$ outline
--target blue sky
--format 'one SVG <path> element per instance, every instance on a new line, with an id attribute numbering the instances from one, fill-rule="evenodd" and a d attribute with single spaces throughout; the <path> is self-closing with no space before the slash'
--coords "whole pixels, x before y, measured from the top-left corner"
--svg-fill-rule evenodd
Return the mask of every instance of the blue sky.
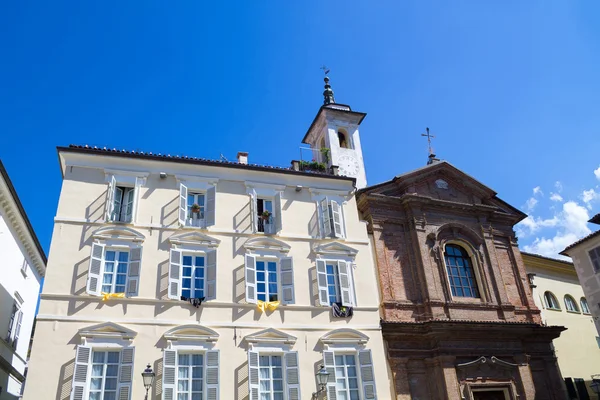
<path id="1" fill-rule="evenodd" d="M 377 183 L 426 163 L 427 143 L 420 135 L 428 125 L 435 136 L 436 153 L 497 191 L 500 197 L 532 215 L 518 227 L 521 248 L 552 256 L 571 241 L 591 231 L 585 220 L 600 210 L 600 111 L 600 31 L 598 2 L 534 1 L 474 1 L 282 2 L 201 2 L 197 1 L 57 2 L 8 2 L 0 15 L 0 154 L 45 249 L 49 246 L 61 181 L 55 146 L 76 143 L 215 158 L 222 154 L 233 160 L 238 151 L 249 151 L 251 162 L 285 166 L 298 155 L 301 139 L 322 102 L 322 64 L 328 65 L 336 100 L 368 114 L 360 130 L 369 183 Z"/>

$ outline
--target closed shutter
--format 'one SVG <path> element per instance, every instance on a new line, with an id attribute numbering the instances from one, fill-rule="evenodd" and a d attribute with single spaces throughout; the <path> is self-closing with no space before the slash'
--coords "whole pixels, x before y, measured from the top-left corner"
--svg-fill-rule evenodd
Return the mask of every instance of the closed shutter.
<path id="1" fill-rule="evenodd" d="M 105 245 L 97 243 L 92 243 L 92 246 L 90 259 L 90 263 L 88 271 L 87 289 L 87 293 L 91 295 L 99 296 L 101 292 L 101 288 L 102 266 L 103 262 Z"/>
<path id="2" fill-rule="evenodd" d="M 331 211 L 332 215 L 331 217 L 333 220 L 333 225 L 334 235 L 336 238 L 340 238 L 344 237 L 343 226 L 343 219 L 340 206 L 337 202 L 332 200 L 331 203 Z"/>
<path id="3" fill-rule="evenodd" d="M 165 349 L 163 352 L 163 377 L 162 388 L 163 400 L 176 400 L 176 369 L 177 351 L 173 350 L 169 350 Z"/>
<path id="4" fill-rule="evenodd" d="M 12 345 L 12 346 L 15 350 L 17 348 L 18 340 L 19 339 L 22 322 L 23 314 L 22 310 L 18 309 L 18 314 L 16 318 L 16 325 L 14 339 Z"/>
<path id="5" fill-rule="evenodd" d="M 316 262 L 317 279 L 319 300 L 319 304 L 323 306 L 329 306 L 328 288 L 327 281 L 326 265 L 326 261 L 322 259 L 317 259 Z"/>
<path id="6" fill-rule="evenodd" d="M 181 278 L 180 280 L 181 270 L 182 254 L 181 250 L 177 249 L 171 249 L 170 252 L 169 278 L 168 297 L 171 299 L 180 300 L 180 286 Z"/>
<path id="7" fill-rule="evenodd" d="M 77 347 L 75 361 L 75 365 L 73 375 L 72 388 L 70 400 L 83 400 L 87 398 L 87 382 L 91 367 L 92 347 L 81 345 Z"/>
<path id="8" fill-rule="evenodd" d="M 105 221 L 111 221 L 113 220 L 112 216 L 114 211 L 114 207 L 116 184 L 116 180 L 114 176 L 112 176 L 108 185 L 107 192 L 105 208 Z"/>
<path id="9" fill-rule="evenodd" d="M 219 400 L 219 350 L 212 350 L 205 353 L 205 358 L 206 362 L 205 369 L 206 400 Z"/>
<path id="10" fill-rule="evenodd" d="M 256 282 L 256 255 L 245 254 L 245 283 L 246 303 L 257 303 Z"/>
<path id="11" fill-rule="evenodd" d="M 331 217 L 329 211 L 329 202 L 326 196 L 320 203 L 320 208 L 322 219 L 322 227 L 323 225 L 322 237 L 327 237 L 331 236 Z"/>
<path id="12" fill-rule="evenodd" d="M 255 190 L 253 189 L 250 194 L 250 214 L 251 228 L 251 232 L 256 233 L 258 229 L 257 202 L 257 196 Z"/>
<path id="13" fill-rule="evenodd" d="M 351 277 L 351 273 L 350 269 L 351 267 L 351 263 L 344 261 L 338 261 L 338 269 L 340 284 L 341 295 L 342 305 L 347 306 L 353 306 L 352 286 Z"/>
<path id="14" fill-rule="evenodd" d="M 333 351 L 323 351 L 323 357 L 324 365 L 328 373 L 329 373 L 326 388 L 327 386 L 327 400 L 337 400 L 336 383 L 334 361 L 334 357 L 335 355 Z"/>
<path id="15" fill-rule="evenodd" d="M 274 199 L 275 225 L 275 226 L 276 233 L 279 233 L 282 229 L 282 216 L 281 193 L 279 192 L 275 195 Z"/>
<path id="16" fill-rule="evenodd" d="M 285 362 L 285 374 L 286 390 L 288 394 L 287 400 L 300 400 L 299 368 L 298 357 L 298 352 L 295 351 L 285 352 L 284 358 Z"/>
<path id="17" fill-rule="evenodd" d="M 376 399 L 376 394 L 373 365 L 372 358 L 371 350 L 361 350 L 358 355 L 360 367 L 360 373 L 363 390 L 364 399 L 368 400 L 371 399 Z"/>
<path id="18" fill-rule="evenodd" d="M 248 350 L 248 364 L 249 370 L 248 374 L 249 378 L 249 400 L 260 400 L 259 397 L 259 352 L 252 350 Z"/>
<path id="19" fill-rule="evenodd" d="M 187 218 L 187 207 L 188 189 L 186 185 L 180 182 L 180 191 L 178 205 L 178 220 L 181 226 L 185 226 Z"/>
<path id="20" fill-rule="evenodd" d="M 211 250 L 206 253 L 207 264 L 206 265 L 206 290 L 205 294 L 206 300 L 212 300 L 216 298 L 216 279 L 217 257 L 217 250 Z"/>
<path id="21" fill-rule="evenodd" d="M 139 246 L 135 246 L 130 249 L 130 259 L 129 266 L 127 287 L 126 289 L 128 297 L 137 296 L 139 289 L 139 283 L 141 267 L 141 262 L 142 248 Z"/>
<path id="22" fill-rule="evenodd" d="M 295 304 L 294 286 L 293 257 L 282 257 L 280 260 L 281 287 L 282 291 L 282 300 L 283 304 Z"/>
<path id="23" fill-rule="evenodd" d="M 206 193 L 205 214 L 205 223 L 206 227 L 215 225 L 216 217 L 216 187 L 214 186 L 208 189 Z"/>
<path id="24" fill-rule="evenodd" d="M 126 347 L 121 352 L 121 360 L 119 368 L 118 398 L 118 400 L 131 400 L 131 392 L 133 372 L 134 356 L 134 347 Z"/>
<path id="25" fill-rule="evenodd" d="M 137 218 L 139 206 L 139 198 L 142 185 L 144 178 L 136 177 L 135 182 L 135 186 L 133 196 L 133 202 L 132 213 L 131 222 L 133 223 L 137 222 Z"/>

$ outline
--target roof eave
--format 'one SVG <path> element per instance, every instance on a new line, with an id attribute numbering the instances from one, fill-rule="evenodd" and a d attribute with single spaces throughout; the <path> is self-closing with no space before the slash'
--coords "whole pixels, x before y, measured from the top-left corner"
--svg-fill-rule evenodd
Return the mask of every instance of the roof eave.
<path id="1" fill-rule="evenodd" d="M 313 120 L 301 142 L 307 144 L 306 140 L 324 109 L 329 110 L 334 112 L 338 112 L 345 113 L 358 116 L 360 117 L 358 123 L 359 126 L 367 115 L 367 114 L 362 112 L 358 112 L 350 110 L 345 110 L 327 107 L 326 105 L 322 105 Z M 346 106 L 350 108 L 349 106 L 342 104 L 338 104 L 341 106 Z"/>

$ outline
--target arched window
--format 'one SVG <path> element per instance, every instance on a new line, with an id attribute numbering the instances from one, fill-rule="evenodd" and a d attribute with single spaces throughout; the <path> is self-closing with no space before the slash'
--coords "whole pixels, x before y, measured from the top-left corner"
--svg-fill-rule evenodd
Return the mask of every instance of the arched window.
<path id="1" fill-rule="evenodd" d="M 586 299 L 584 298 L 586 297 L 582 297 L 580 300 L 581 308 L 583 313 L 586 314 L 590 314 L 590 310 Z"/>
<path id="2" fill-rule="evenodd" d="M 564 300 L 567 311 L 580 313 L 577 303 L 572 296 L 569 295 L 565 295 Z"/>
<path id="3" fill-rule="evenodd" d="M 346 133 L 342 130 L 338 130 L 337 135 L 338 133 L 339 146 L 343 148 L 349 148 L 349 146 Z"/>
<path id="4" fill-rule="evenodd" d="M 546 308 L 550 309 L 559 310 L 561 309 L 558 302 L 556 298 L 551 292 L 548 291 L 544 293 L 544 299 L 546 307 Z"/>
<path id="5" fill-rule="evenodd" d="M 451 289 L 453 296 L 462 297 L 468 297 L 479 298 L 480 296 L 474 271 L 471 259 L 466 250 L 460 246 L 453 244 L 449 244 L 445 246 L 445 253 L 444 253 L 447 271 Z"/>

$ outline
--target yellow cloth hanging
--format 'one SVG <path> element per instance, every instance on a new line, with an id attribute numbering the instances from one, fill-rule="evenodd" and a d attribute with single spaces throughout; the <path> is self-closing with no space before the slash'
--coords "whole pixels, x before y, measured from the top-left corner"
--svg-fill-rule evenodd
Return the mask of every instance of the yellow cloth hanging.
<path id="1" fill-rule="evenodd" d="M 102 301 L 106 301 L 112 298 L 123 298 L 125 297 L 125 293 L 109 293 L 103 292 L 101 293 L 102 297 Z"/>
<path id="2" fill-rule="evenodd" d="M 275 311 L 278 307 L 280 305 L 280 301 L 265 302 L 260 300 L 257 301 L 257 306 L 258 310 L 264 313 L 267 310 L 271 311 Z"/>

